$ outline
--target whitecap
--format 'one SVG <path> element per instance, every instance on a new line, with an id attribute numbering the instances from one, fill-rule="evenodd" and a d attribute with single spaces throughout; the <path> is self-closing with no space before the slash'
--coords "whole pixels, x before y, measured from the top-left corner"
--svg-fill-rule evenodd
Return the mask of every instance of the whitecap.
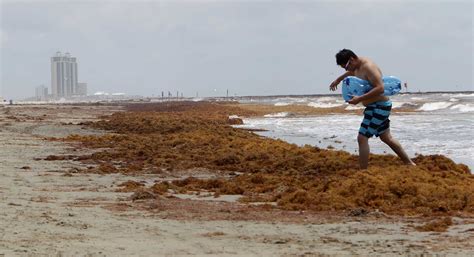
<path id="1" fill-rule="evenodd" d="M 333 98 L 335 97 L 321 97 L 316 99 L 318 100 L 316 101 L 323 102 L 332 102 L 337 99 Z"/>
<path id="2" fill-rule="evenodd" d="M 362 109 L 366 108 L 362 105 L 350 105 L 346 107 L 345 110 L 356 110 Z"/>
<path id="3" fill-rule="evenodd" d="M 446 102 L 435 102 L 431 103 L 426 103 L 418 109 L 416 110 L 423 111 L 432 111 L 444 109 L 452 105 L 452 103 Z"/>
<path id="4" fill-rule="evenodd" d="M 451 95 L 452 97 L 465 98 L 474 97 L 474 93 L 468 94 L 461 93 L 457 94 Z"/>
<path id="5" fill-rule="evenodd" d="M 287 106 L 291 104 L 287 102 L 286 102 L 278 102 L 273 105 L 275 106 Z"/>
<path id="6" fill-rule="evenodd" d="M 290 114 L 287 112 L 279 112 L 281 113 L 276 113 L 268 114 L 264 115 L 264 117 L 271 118 L 275 118 L 286 117 Z"/>
<path id="7" fill-rule="evenodd" d="M 319 103 L 311 102 L 307 104 L 309 105 L 308 106 L 316 108 L 331 108 L 340 106 L 343 104 L 335 103 Z"/>
<path id="8" fill-rule="evenodd" d="M 403 108 L 401 107 L 407 108 L 411 108 L 413 109 L 418 106 L 418 104 L 409 102 L 392 102 L 392 108 Z"/>
<path id="9" fill-rule="evenodd" d="M 392 102 L 392 108 L 401 108 L 402 106 L 406 104 L 406 102 Z"/>
<path id="10" fill-rule="evenodd" d="M 461 101 L 459 99 L 455 98 L 450 98 L 449 101 L 452 102 L 456 102 Z"/>
<path id="11" fill-rule="evenodd" d="M 459 111 L 464 113 L 465 112 L 474 112 L 474 106 L 473 106 L 469 104 L 459 104 L 455 105 L 449 108 L 452 110 L 459 110 Z"/>

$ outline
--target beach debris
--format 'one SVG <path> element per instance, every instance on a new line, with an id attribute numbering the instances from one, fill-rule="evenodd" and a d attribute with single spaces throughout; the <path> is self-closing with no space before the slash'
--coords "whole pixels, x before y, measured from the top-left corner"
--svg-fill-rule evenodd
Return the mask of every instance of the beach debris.
<path id="1" fill-rule="evenodd" d="M 243 120 L 238 116 L 236 115 L 230 115 L 228 119 L 228 123 L 231 125 L 240 125 L 244 124 Z"/>
<path id="2" fill-rule="evenodd" d="M 44 160 L 49 161 L 66 160 L 72 160 L 77 156 L 71 155 L 64 155 L 60 156 L 54 155 L 50 155 L 43 159 Z"/>
<path id="3" fill-rule="evenodd" d="M 201 234 L 201 236 L 208 237 L 214 237 L 225 236 L 226 234 L 226 233 L 219 231 L 215 231 L 217 232 L 210 232 Z"/>
<path id="4" fill-rule="evenodd" d="M 144 183 L 130 180 L 127 181 L 122 183 L 117 186 L 121 187 L 123 187 L 122 188 L 115 190 L 118 192 L 133 192 L 137 190 L 138 189 L 142 189 L 145 185 Z"/>
<path id="5" fill-rule="evenodd" d="M 132 201 L 148 199 L 154 199 L 157 197 L 156 194 L 155 194 L 149 190 L 138 190 L 130 196 L 130 198 Z"/>
<path id="6" fill-rule="evenodd" d="M 370 212 L 363 208 L 356 208 L 351 210 L 350 211 L 348 215 L 349 216 L 356 217 L 361 216 L 365 216 Z"/>
<path id="7" fill-rule="evenodd" d="M 418 231 L 427 232 L 446 232 L 451 225 L 453 225 L 453 222 L 451 217 L 443 217 L 443 218 L 432 221 L 425 224 L 421 226 L 417 226 L 414 228 Z"/>
<path id="8" fill-rule="evenodd" d="M 361 208 L 369 212 L 379 210 L 384 213 L 409 215 L 416 214 L 429 214 L 450 215 L 456 212 L 474 213 L 474 177 L 466 165 L 456 163 L 442 155 L 418 156 L 413 159 L 417 167 L 404 166 L 399 159 L 391 155 L 369 155 L 370 168 L 361 172 L 358 167 L 358 157 L 345 151 L 321 149 L 307 145 L 299 146 L 276 139 L 266 138 L 245 130 L 231 127 L 228 121 L 229 115 L 255 115 L 251 110 L 240 108 L 234 104 L 202 102 L 136 104 L 127 106 L 128 112 L 115 113 L 89 125 L 94 128 L 111 131 L 104 135 L 71 136 L 63 140 L 82 143 L 78 146 L 96 149 L 93 154 L 75 158 L 88 163 L 95 162 L 98 167 L 90 168 L 85 172 L 139 174 L 159 169 L 171 174 L 175 171 L 202 169 L 215 173 L 217 177 L 207 178 L 190 177 L 165 183 L 159 181 L 150 187 L 137 188 L 132 199 L 155 198 L 170 191 L 181 192 L 207 192 L 215 195 L 236 194 L 244 195 L 239 201 L 276 203 L 277 207 L 285 210 L 346 211 Z M 238 174 L 234 176 L 218 176 L 223 172 Z"/>

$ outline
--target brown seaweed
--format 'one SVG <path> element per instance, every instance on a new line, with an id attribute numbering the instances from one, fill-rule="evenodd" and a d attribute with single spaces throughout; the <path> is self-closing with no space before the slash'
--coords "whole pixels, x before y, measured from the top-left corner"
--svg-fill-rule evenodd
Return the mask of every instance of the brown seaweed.
<path id="1" fill-rule="evenodd" d="M 128 111 L 112 114 L 89 126 L 110 131 L 110 134 L 98 136 L 70 136 L 68 140 L 81 142 L 85 147 L 105 149 L 83 158 L 97 162 L 100 166 L 88 172 L 109 173 L 113 172 L 132 173 L 145 173 L 154 170 L 165 170 L 169 172 L 200 168 L 218 172 L 222 171 L 233 172 L 234 176 L 209 179 L 188 178 L 165 184 L 160 181 L 150 189 L 150 194 L 163 194 L 171 188 L 183 191 L 208 191 L 217 194 L 241 194 L 243 202 L 276 202 L 280 208 L 291 210 L 308 210 L 335 211 L 359 208 L 405 214 L 452 213 L 458 211 L 474 213 L 474 177 L 466 165 L 455 163 L 448 158 L 440 155 L 426 156 L 419 155 L 415 159 L 416 167 L 404 166 L 400 160 L 392 155 L 370 155 L 370 169 L 358 170 L 357 156 L 343 151 L 325 150 L 312 146 L 299 146 L 279 140 L 262 137 L 251 132 L 230 126 L 229 115 L 256 115 L 251 109 L 242 109 L 236 104 L 200 102 L 179 102 L 156 104 L 139 104 L 128 106 Z"/>

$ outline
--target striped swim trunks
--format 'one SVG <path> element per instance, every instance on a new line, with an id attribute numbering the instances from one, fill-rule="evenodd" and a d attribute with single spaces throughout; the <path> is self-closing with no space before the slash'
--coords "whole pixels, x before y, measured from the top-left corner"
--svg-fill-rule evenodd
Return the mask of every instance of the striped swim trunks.
<path id="1" fill-rule="evenodd" d="M 362 122 L 358 133 L 369 138 L 375 136 L 377 137 L 384 133 L 389 127 L 390 123 L 389 116 L 391 111 L 392 105 L 391 101 L 380 101 L 369 104 L 365 109 L 364 112 L 364 118 Z"/>

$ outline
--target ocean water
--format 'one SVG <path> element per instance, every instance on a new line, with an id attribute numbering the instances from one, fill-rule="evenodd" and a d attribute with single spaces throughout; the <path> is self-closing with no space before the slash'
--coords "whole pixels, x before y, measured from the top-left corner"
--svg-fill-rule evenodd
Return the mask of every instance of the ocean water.
<path id="1" fill-rule="evenodd" d="M 474 92 L 466 93 L 437 93 L 403 94 L 391 97 L 394 109 L 411 110 L 402 112 L 392 112 L 390 117 L 392 136 L 400 142 L 408 154 L 413 157 L 417 154 L 429 155 L 434 154 L 441 154 L 447 156 L 457 162 L 467 164 L 473 172 L 474 168 Z M 244 119 L 244 124 L 239 127 L 268 130 L 263 132 L 256 132 L 261 135 L 273 138 L 277 138 L 300 145 L 308 144 L 324 148 L 334 148 L 358 154 L 357 138 L 358 130 L 363 117 L 359 114 L 334 114 L 315 116 L 295 116 L 288 113 L 272 113 L 260 118 Z M 256 103 L 283 106 L 293 104 L 305 105 L 317 108 L 327 108 L 340 106 L 348 110 L 353 109 L 364 109 L 362 105 L 355 106 L 346 104 L 340 96 L 330 96 L 298 97 L 292 96 L 290 97 L 272 97 L 253 99 L 242 99 L 243 103 Z M 391 149 L 377 138 L 371 138 L 369 142 L 372 153 L 386 154 L 394 154 Z"/>

